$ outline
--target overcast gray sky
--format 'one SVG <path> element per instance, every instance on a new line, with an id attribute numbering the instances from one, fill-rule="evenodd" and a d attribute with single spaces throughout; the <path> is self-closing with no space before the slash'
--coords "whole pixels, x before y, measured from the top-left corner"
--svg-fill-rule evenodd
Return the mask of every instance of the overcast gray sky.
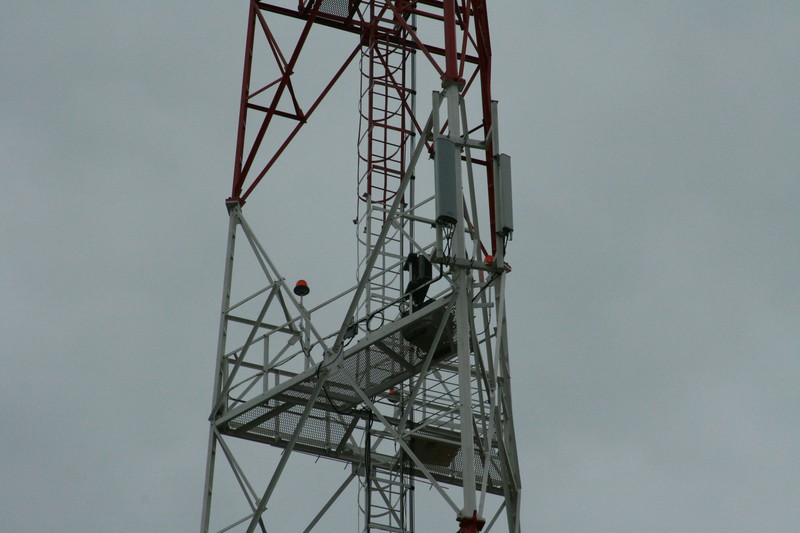
<path id="1" fill-rule="evenodd" d="M 522 459 L 526 532 L 800 532 L 800 36 L 800 3 L 793 1 L 562 1 L 555 2 L 489 1 L 494 53 L 494 96 L 501 101 L 502 146 L 513 157 L 516 231 L 510 247 L 509 314 L 517 429 Z M 0 173 L 3 185 L 0 243 L 2 365 L 0 390 L 0 532 L 85 531 L 170 532 L 198 530 L 227 219 L 223 199 L 229 194 L 246 12 L 245 1 L 157 2 L 4 2 L 0 6 Z M 324 231 L 334 251 L 339 239 L 352 239 L 351 211 L 329 208 L 318 176 L 302 198 L 325 218 Z M 245 209 L 266 241 L 274 235 L 267 212 L 286 204 L 287 179 L 260 187 Z M 354 154 L 341 157 L 341 195 L 355 188 Z M 356 101 L 338 93 L 334 107 L 356 119 Z M 285 250 L 290 269 L 319 249 Z M 302 172 L 287 164 L 285 175 Z"/>

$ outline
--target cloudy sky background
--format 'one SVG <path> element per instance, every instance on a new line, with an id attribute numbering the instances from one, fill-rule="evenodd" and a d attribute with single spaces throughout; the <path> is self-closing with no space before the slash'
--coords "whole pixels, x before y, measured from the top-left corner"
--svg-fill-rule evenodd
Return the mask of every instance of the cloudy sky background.
<path id="1" fill-rule="evenodd" d="M 496 98 L 501 101 L 502 149 L 513 156 L 516 232 L 510 250 L 509 311 L 516 417 L 523 472 L 526 532 L 800 531 L 800 277 L 800 3 L 793 1 L 575 1 L 490 3 Z M 0 336 L 0 532 L 83 531 L 173 532 L 198 530 L 227 220 L 223 200 L 229 193 L 246 15 L 245 2 L 7 2 L 0 3 L 0 172 L 3 188 L 0 228 Z M 291 269 L 351 242 L 353 210 L 325 207 L 333 197 L 350 198 L 356 157 L 345 153 L 336 185 L 313 175 L 301 198 L 317 215 L 329 250 L 308 246 L 285 249 L 271 221 L 306 170 L 286 165 L 271 191 L 264 184 L 244 209 L 265 241 L 274 238 Z M 355 120 L 355 96 L 339 93 L 325 122 Z"/>

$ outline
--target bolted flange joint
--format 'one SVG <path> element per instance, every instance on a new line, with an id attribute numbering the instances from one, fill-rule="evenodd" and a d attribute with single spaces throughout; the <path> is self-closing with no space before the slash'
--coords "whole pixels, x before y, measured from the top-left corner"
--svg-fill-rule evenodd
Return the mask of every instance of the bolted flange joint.
<path id="1" fill-rule="evenodd" d="M 476 533 L 482 530 L 485 524 L 485 520 L 477 517 L 477 511 L 474 511 L 472 517 L 466 517 L 462 516 L 456 519 L 460 525 L 459 533 Z"/>

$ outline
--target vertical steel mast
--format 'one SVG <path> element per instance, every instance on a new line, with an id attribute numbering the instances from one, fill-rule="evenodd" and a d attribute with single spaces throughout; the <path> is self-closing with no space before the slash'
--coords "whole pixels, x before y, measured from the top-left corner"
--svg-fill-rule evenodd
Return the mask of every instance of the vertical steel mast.
<path id="1" fill-rule="evenodd" d="M 273 495 L 281 490 L 285 468 L 295 453 L 349 465 L 346 476 L 329 488 L 330 498 L 308 512 L 305 531 L 314 530 L 341 495 L 357 490 L 358 531 L 413 532 L 432 516 L 451 515 L 464 533 L 490 530 L 520 532 L 520 477 L 514 432 L 505 304 L 506 250 L 513 231 L 510 158 L 500 152 L 497 106 L 491 99 L 491 49 L 485 0 L 344 0 L 250 1 L 232 192 L 226 203 L 230 216 L 201 524 L 201 531 L 280 531 L 285 517 L 268 508 Z M 279 273 L 280 254 L 268 253 L 243 215 L 243 206 L 298 134 L 354 63 L 359 65 L 361 96 L 349 104 L 359 108 L 357 202 L 358 282 L 325 302 L 310 304 L 308 283 L 291 284 Z M 303 72 L 304 49 L 316 38 L 323 42 L 332 28 L 354 36 L 326 80 Z M 270 475 L 249 466 L 254 454 L 242 447 L 248 443 L 282 449 Z M 289 40 L 282 30 L 293 21 L 298 33 Z M 432 495 L 421 500 L 413 496 L 420 487 Z"/>

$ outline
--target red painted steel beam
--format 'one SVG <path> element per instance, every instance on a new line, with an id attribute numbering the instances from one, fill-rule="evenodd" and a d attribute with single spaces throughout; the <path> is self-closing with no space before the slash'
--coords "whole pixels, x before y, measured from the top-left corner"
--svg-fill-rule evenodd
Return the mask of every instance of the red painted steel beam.
<path id="1" fill-rule="evenodd" d="M 264 119 L 255 139 L 249 155 L 242 169 L 242 174 L 247 175 L 254 161 L 256 155 L 274 115 L 281 98 L 289 83 L 289 79 L 293 72 L 296 63 L 304 46 L 317 14 L 322 4 L 321 0 L 317 0 L 307 19 L 303 29 L 291 57 L 286 65 L 285 70 L 282 69 L 283 75 L 274 95 L 272 103 Z"/>
<path id="2" fill-rule="evenodd" d="M 477 77 L 479 81 L 484 133 L 491 132 L 491 54 L 485 0 L 419 0 L 415 2 L 388 3 L 382 7 L 393 6 L 393 27 L 377 25 L 375 21 L 367 21 L 357 8 L 364 2 L 355 2 L 346 18 L 322 11 L 322 0 L 300 1 L 296 10 L 264 1 L 252 0 L 250 6 L 235 164 L 233 189 L 231 199 L 243 203 L 332 87 L 358 51 L 357 47 L 307 112 L 303 112 L 295 96 L 290 77 L 312 25 L 321 25 L 360 35 L 368 35 L 368 31 L 381 33 L 381 40 L 422 52 L 444 80 L 461 82 L 467 64 L 476 65 L 462 91 L 465 95 Z M 253 65 L 253 50 L 256 22 L 261 25 L 281 76 L 250 94 L 250 78 Z M 249 186 L 243 191 L 269 125 L 276 118 L 298 121 L 296 125 Z M 304 29 L 289 60 L 284 57 L 263 16 L 264 11 L 305 21 Z M 444 46 L 424 41 L 406 20 L 412 13 L 442 22 L 445 32 Z M 486 164 L 490 217 L 492 235 L 496 231 L 494 209 L 494 179 L 492 166 L 485 163 L 493 158 L 493 147 L 488 143 L 485 160 L 473 159 L 477 164 Z M 245 160 L 244 148 L 248 109 L 264 113 L 264 118 Z M 259 105 L 250 100 L 257 95 L 277 85 L 271 104 Z M 277 109 L 281 96 L 288 90 L 294 106 L 294 113 Z M 421 129 L 416 116 L 411 112 L 410 117 L 414 129 Z M 435 57 L 444 57 L 444 66 L 440 66 Z M 457 32 L 460 28 L 462 35 L 461 42 L 457 43 Z M 409 112 L 408 103 L 404 100 L 401 106 Z M 476 53 L 468 53 L 468 46 L 474 47 Z M 396 84 L 401 80 L 392 80 Z"/>
<path id="3" fill-rule="evenodd" d="M 443 82 L 457 82 L 459 79 L 456 40 L 455 0 L 445 0 L 443 8 L 444 10 L 444 32 L 445 54 L 445 63 L 446 67 L 443 77 Z"/>
<path id="4" fill-rule="evenodd" d="M 242 171 L 242 161 L 245 141 L 247 110 L 247 105 L 249 97 L 249 89 L 251 76 L 256 13 L 257 9 L 256 4 L 253 0 L 250 5 L 246 37 L 245 54 L 238 126 L 237 131 L 237 139 L 235 159 L 235 163 L 231 196 L 228 200 L 232 200 L 238 202 L 241 206 L 243 203 L 240 197 L 244 178 Z"/>
<path id="5" fill-rule="evenodd" d="M 356 56 L 359 49 L 358 45 L 351 53 L 329 83 L 325 87 L 322 92 L 310 107 L 305 115 L 305 120 L 299 122 L 278 149 L 267 164 L 258 175 L 253 182 L 242 196 L 243 201 L 247 198 L 283 152 L 288 146 L 305 123 L 324 99 L 339 78 Z"/>
<path id="6" fill-rule="evenodd" d="M 356 21 L 333 16 L 327 15 L 318 15 L 315 24 L 323 26 L 337 29 L 351 33 L 361 35 L 365 29 L 369 28 L 370 24 L 364 21 Z M 279 6 L 275 6 L 264 2 L 257 2 L 259 8 L 263 11 L 269 12 L 301 20 L 307 20 L 308 14 Z M 431 55 L 440 56 L 445 56 L 445 47 L 439 46 L 425 42 L 424 47 L 429 51 Z M 399 39 L 390 37 L 389 40 L 395 44 L 406 46 L 419 50 L 417 42 L 412 39 Z M 480 57 L 473 55 L 469 55 L 462 57 L 459 53 L 459 60 L 472 64 L 480 64 Z M 431 14 L 426 14 L 430 17 L 439 20 L 444 19 Z M 386 33 L 390 32 L 391 28 L 382 28 Z M 414 11 L 418 14 L 424 14 L 420 12 Z"/>
<path id="7" fill-rule="evenodd" d="M 481 61 L 479 65 L 481 93 L 481 100 L 483 116 L 484 131 L 487 136 L 492 127 L 491 98 L 491 46 L 488 21 L 485 0 L 472 0 L 476 32 L 477 32 L 476 47 Z M 487 190 L 489 209 L 489 215 L 492 239 L 492 256 L 497 254 L 496 233 L 496 219 L 494 203 L 495 195 L 495 179 L 493 165 L 487 163 Z M 487 139 L 486 156 L 486 162 L 492 162 L 494 154 L 494 149 L 490 139 Z"/>

